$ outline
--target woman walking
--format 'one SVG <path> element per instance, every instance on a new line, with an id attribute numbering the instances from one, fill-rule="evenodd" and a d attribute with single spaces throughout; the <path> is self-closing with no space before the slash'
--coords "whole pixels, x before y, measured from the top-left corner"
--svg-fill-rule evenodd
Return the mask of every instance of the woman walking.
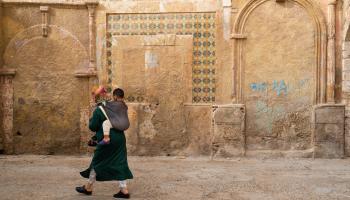
<path id="1" fill-rule="evenodd" d="M 120 191 L 113 196 L 116 198 L 131 198 L 127 188 L 126 180 L 134 178 L 128 166 L 127 156 L 126 141 L 125 137 L 124 132 L 113 128 L 111 128 L 109 134 L 110 140 L 108 144 L 104 144 L 102 145 L 98 144 L 95 151 L 89 168 L 84 171 L 80 172 L 81 176 L 88 179 L 88 183 L 80 187 L 76 187 L 76 191 L 80 193 L 88 195 L 92 195 L 93 185 L 95 181 L 119 181 L 119 185 Z M 90 130 L 96 132 L 96 136 L 98 141 L 102 141 L 104 137 L 103 128 L 103 122 L 107 120 L 107 118 L 101 108 L 97 107 L 94 112 L 92 117 L 89 122 L 89 126 Z M 114 106 L 117 105 L 124 105 L 127 111 L 127 107 L 123 101 L 124 95 L 124 91 L 118 88 L 113 91 L 113 101 L 111 102 Z"/>

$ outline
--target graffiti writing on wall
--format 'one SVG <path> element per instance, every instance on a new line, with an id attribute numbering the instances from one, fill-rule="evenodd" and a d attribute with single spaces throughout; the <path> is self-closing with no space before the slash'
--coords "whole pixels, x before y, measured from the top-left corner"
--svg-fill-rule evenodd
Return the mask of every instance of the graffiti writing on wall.
<path id="1" fill-rule="evenodd" d="M 288 85 L 285 80 L 273 80 L 272 83 L 269 84 L 268 82 L 261 82 L 251 83 L 250 85 L 250 89 L 255 92 L 264 92 L 268 90 L 271 90 L 275 92 L 277 96 L 286 95 L 288 95 L 288 92 L 296 90 L 307 86 L 310 80 L 308 79 L 303 79 L 299 81 L 298 80 L 297 84 L 290 84 Z"/>
<path id="2" fill-rule="evenodd" d="M 282 80 L 277 80 L 258 82 L 254 82 L 249 84 L 249 88 L 253 93 L 258 94 L 259 99 L 255 99 L 256 95 L 252 95 L 253 99 L 252 105 L 254 105 L 255 125 L 263 129 L 268 133 L 272 133 L 274 125 L 279 120 L 284 118 L 288 113 L 290 109 L 290 106 L 295 106 L 301 108 L 309 103 L 309 98 L 305 92 L 309 91 L 310 87 L 312 87 L 312 83 L 311 79 L 303 79 L 299 80 L 294 80 L 290 81 Z M 274 99 L 274 96 L 280 97 L 284 100 L 281 100 Z M 289 96 L 288 98 L 282 98 Z"/>

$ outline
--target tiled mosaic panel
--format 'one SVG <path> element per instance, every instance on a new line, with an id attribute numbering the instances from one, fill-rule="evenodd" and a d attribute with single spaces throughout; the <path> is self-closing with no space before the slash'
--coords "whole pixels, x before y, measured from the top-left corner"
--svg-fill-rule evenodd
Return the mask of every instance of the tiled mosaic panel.
<path id="1" fill-rule="evenodd" d="M 111 69 L 114 61 L 112 59 L 112 37 L 120 35 L 147 35 L 166 34 L 189 35 L 193 35 L 193 46 L 192 83 L 192 102 L 197 103 L 207 103 L 214 102 L 216 89 L 215 85 L 216 53 L 215 49 L 216 45 L 215 40 L 215 13 L 169 13 L 165 14 L 107 14 L 107 62 L 109 78 L 108 82 L 112 83 L 113 74 Z M 128 101 L 143 101 L 144 98 L 131 95 L 127 97 Z"/>

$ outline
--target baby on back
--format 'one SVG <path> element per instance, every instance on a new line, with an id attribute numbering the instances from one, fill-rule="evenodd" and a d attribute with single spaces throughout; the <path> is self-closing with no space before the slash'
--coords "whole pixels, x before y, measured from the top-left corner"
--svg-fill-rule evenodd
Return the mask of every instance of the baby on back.
<path id="1" fill-rule="evenodd" d="M 124 101 L 124 92 L 122 89 L 118 88 L 113 91 L 113 100 L 108 102 L 108 96 L 107 92 L 102 85 L 97 90 L 93 93 L 95 101 L 98 107 L 102 112 L 106 118 L 102 125 L 103 129 L 104 137 L 98 144 L 102 145 L 106 145 L 110 143 L 110 139 L 109 134 L 111 128 L 121 131 L 125 131 L 129 128 L 130 124 L 128 117 L 128 108 Z M 91 146 L 95 146 L 89 144 Z"/>

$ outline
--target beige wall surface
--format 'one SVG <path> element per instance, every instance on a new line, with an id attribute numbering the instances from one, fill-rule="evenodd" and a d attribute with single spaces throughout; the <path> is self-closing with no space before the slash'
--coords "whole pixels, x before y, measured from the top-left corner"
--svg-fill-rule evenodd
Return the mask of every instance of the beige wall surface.
<path id="1" fill-rule="evenodd" d="M 306 12 L 302 7 L 295 3 L 291 2 L 287 2 L 288 6 L 282 7 L 272 1 L 268 1 L 254 10 L 246 23 L 245 33 L 247 33 L 247 39 L 244 47 L 243 56 L 244 69 L 243 76 L 243 86 L 244 102 L 247 108 L 247 124 L 246 131 L 248 148 L 257 149 L 305 149 L 310 148 L 311 128 L 310 124 L 311 108 L 315 101 L 315 81 L 316 67 L 314 35 L 315 35 L 314 24 Z"/>
<path id="2" fill-rule="evenodd" d="M 88 103 L 82 89 L 82 82 L 73 76 L 75 71 L 88 66 L 88 27 L 87 8 L 81 7 L 49 6 L 48 35 L 43 37 L 42 22 L 42 15 L 39 4 L 14 4 L 3 4 L 2 23 L 3 42 L 1 50 L 5 68 L 16 70 L 16 75 L 12 82 L 14 90 L 13 121 L 14 153 L 67 153 L 78 152 L 80 141 L 79 118 L 80 105 Z"/>
<path id="3" fill-rule="evenodd" d="M 3 0 L 0 16 L 0 49 L 2 66 L 18 70 L 13 80 L 14 94 L 14 124 L 15 152 L 54 153 L 78 152 L 89 134 L 82 126 L 88 112 L 91 84 L 102 84 L 111 89 L 118 87 L 124 87 L 132 126 L 127 132 L 129 151 L 136 155 L 193 155 L 210 154 L 213 141 L 212 106 L 240 103 L 246 104 L 246 128 L 241 130 L 247 138 L 241 146 L 251 150 L 269 150 L 282 151 L 311 149 L 311 111 L 324 87 L 320 82 L 328 80 L 319 74 L 326 73 L 326 40 L 318 41 L 318 33 L 325 39 L 327 29 L 320 33 L 319 27 L 327 24 L 329 0 L 289 0 L 283 1 L 263 0 L 99 0 L 95 13 L 88 12 L 85 0 Z M 335 82 L 336 102 L 341 102 L 342 58 L 340 54 L 342 9 L 339 2 L 336 11 L 336 50 Z M 91 42 L 96 45 L 96 62 L 98 83 L 73 77 L 77 70 L 86 69 L 91 65 Z M 44 37 L 42 33 L 44 16 L 39 6 L 48 6 L 48 36 Z M 238 17 L 246 19 L 242 32 L 236 32 L 234 26 Z M 89 35 L 93 36 L 89 22 L 94 17 L 97 36 L 89 40 Z M 241 54 L 237 55 L 237 45 L 241 46 Z M 319 26 L 315 23 L 315 18 L 319 18 L 317 22 L 324 23 Z M 239 89 L 242 93 L 242 100 L 237 94 Z M 259 2 L 254 8 L 249 5 Z"/>

